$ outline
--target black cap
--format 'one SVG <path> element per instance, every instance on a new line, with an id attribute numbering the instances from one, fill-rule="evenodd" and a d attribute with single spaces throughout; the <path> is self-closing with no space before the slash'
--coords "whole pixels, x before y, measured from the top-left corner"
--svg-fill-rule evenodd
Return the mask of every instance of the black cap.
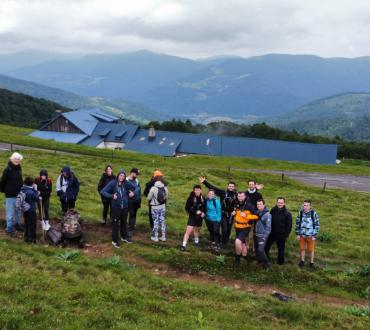
<path id="1" fill-rule="evenodd" d="M 44 176 L 48 177 L 48 171 L 46 169 L 42 169 L 41 171 L 40 169 L 40 176 Z"/>

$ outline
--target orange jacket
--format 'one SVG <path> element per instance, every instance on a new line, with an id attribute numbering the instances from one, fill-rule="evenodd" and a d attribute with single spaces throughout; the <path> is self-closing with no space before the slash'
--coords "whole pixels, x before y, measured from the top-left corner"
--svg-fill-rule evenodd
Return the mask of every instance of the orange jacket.
<path id="1" fill-rule="evenodd" d="M 236 210 L 235 219 L 235 228 L 238 229 L 243 229 L 250 228 L 252 227 L 252 223 L 249 222 L 251 221 L 256 221 L 260 218 L 258 216 L 253 214 L 248 210 L 242 211 L 239 209 Z M 247 216 L 246 217 L 242 217 L 241 213 L 243 213 Z"/>

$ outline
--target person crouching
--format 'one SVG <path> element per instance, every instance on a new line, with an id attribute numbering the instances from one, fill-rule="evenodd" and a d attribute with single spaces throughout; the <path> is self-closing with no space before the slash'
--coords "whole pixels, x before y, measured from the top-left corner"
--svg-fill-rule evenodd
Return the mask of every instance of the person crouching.
<path id="1" fill-rule="evenodd" d="M 248 253 L 248 248 L 246 244 L 246 240 L 253 225 L 254 221 L 259 219 L 258 215 L 252 214 L 254 208 L 247 199 L 245 192 L 238 192 L 237 200 L 238 198 L 236 209 L 233 213 L 235 217 L 235 226 L 236 233 L 235 246 L 235 265 L 237 268 L 240 264 L 240 259 L 242 255 L 245 260 Z"/>

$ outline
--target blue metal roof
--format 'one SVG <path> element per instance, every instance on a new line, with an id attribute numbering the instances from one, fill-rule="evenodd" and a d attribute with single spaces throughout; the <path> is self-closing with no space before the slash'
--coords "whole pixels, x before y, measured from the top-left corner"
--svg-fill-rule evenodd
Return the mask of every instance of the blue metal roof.
<path id="1" fill-rule="evenodd" d="M 90 109 L 81 109 L 74 111 L 62 113 L 62 117 L 63 116 L 77 127 L 83 132 L 88 135 L 91 135 L 99 122 L 99 120 L 102 120 L 101 118 L 105 118 L 104 121 L 109 121 L 111 122 L 116 121 L 120 118 L 109 115 L 97 108 L 92 108 Z M 96 118 L 101 117 L 98 119 Z"/>
<path id="2" fill-rule="evenodd" d="M 221 156 L 232 156 L 258 158 L 267 158 L 288 161 L 296 161 L 308 163 L 327 164 L 335 164 L 337 153 L 337 145 L 331 144 L 318 144 L 282 141 L 263 139 L 232 137 L 222 137 L 222 147 Z"/>
<path id="3" fill-rule="evenodd" d="M 66 133 L 48 131 L 36 131 L 32 133 L 29 136 L 45 139 L 53 140 L 57 142 L 71 143 L 75 144 L 79 143 L 85 139 L 88 136 L 84 134 Z"/>
<path id="4" fill-rule="evenodd" d="M 175 156 L 177 152 L 178 147 L 181 142 L 181 139 L 174 138 L 168 134 L 161 135 L 157 130 L 156 138 L 153 140 L 149 140 L 148 135 L 148 130 L 140 129 L 132 140 L 133 141 L 128 142 L 124 147 L 125 150 L 130 150 L 149 154 L 153 154 L 165 156 Z"/>
<path id="5" fill-rule="evenodd" d="M 126 143 L 132 140 L 133 137 L 138 129 L 138 125 L 126 125 L 114 123 L 109 123 L 99 122 L 96 126 L 90 137 L 88 139 L 84 140 L 82 144 L 92 146 L 96 146 L 103 142 L 109 142 Z"/>

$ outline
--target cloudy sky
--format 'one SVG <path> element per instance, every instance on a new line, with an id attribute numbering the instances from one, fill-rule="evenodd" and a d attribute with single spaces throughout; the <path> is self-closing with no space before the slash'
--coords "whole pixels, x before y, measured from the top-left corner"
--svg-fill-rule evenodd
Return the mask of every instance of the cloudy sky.
<path id="1" fill-rule="evenodd" d="M 178 1 L 156 0 L 0 0 L 0 53 L 6 53 L 32 49 L 71 53 L 122 52 L 144 49 L 186 57 L 198 58 L 225 54 L 230 55 L 240 55 L 245 57 L 270 53 L 314 54 L 326 57 L 356 57 L 370 54 L 370 0 L 312 0 L 308 1 L 290 0 L 188 0 Z"/>

